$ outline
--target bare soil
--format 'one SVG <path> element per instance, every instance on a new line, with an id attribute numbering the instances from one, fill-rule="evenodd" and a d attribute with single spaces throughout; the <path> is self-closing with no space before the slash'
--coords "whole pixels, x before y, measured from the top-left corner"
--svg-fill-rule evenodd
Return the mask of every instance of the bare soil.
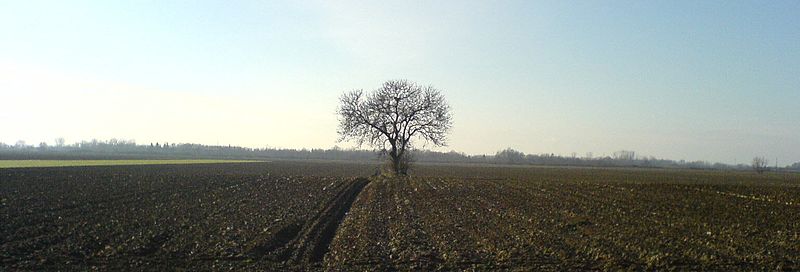
<path id="1" fill-rule="evenodd" d="M 670 170 L 419 165 L 410 178 L 363 178 L 375 172 L 376 164 L 277 161 L 268 163 L 72 167 L 56 168 L 0 169 L 0 270 L 193 270 L 292 270 L 373 271 L 486 270 L 491 271 L 578 270 L 800 270 L 800 175 L 761 175 L 739 172 Z"/>

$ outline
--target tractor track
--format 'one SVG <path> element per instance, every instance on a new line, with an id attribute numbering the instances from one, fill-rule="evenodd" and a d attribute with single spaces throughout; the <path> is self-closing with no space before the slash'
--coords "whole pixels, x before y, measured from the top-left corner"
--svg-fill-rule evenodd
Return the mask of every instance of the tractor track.
<path id="1" fill-rule="evenodd" d="M 327 203 L 321 211 L 309 220 L 304 222 L 300 221 L 291 223 L 279 230 L 269 239 L 251 249 L 247 256 L 256 259 L 264 258 L 290 264 L 309 264 L 322 262 L 326 254 L 338 228 L 358 195 L 369 182 L 367 178 L 356 178 L 349 184 L 343 187 L 332 200 Z"/>

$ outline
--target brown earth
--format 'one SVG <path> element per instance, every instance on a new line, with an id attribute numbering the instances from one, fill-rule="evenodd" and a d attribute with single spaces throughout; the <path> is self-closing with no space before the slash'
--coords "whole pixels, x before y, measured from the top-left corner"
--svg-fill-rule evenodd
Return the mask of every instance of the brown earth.
<path id="1" fill-rule="evenodd" d="M 373 173 L 377 166 L 369 164 L 276 161 L 268 163 L 0 169 L 0 270 L 332 270 L 336 271 L 371 270 L 644 270 L 800 270 L 800 175 L 760 175 L 738 172 L 667 170 L 420 165 L 411 178 L 361 178 Z"/>

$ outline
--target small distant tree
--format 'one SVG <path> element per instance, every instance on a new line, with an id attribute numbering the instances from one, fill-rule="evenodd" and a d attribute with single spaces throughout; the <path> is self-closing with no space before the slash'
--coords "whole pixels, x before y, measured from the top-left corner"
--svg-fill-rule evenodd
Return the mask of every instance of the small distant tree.
<path id="1" fill-rule="evenodd" d="M 62 137 L 60 137 L 55 139 L 55 145 L 58 147 L 64 147 L 65 143 L 65 139 Z"/>
<path id="2" fill-rule="evenodd" d="M 515 150 L 511 148 L 507 148 L 504 150 L 499 151 L 495 154 L 495 158 L 497 162 L 502 163 L 517 164 L 525 162 L 526 155 L 522 152 Z"/>
<path id="3" fill-rule="evenodd" d="M 399 175 L 406 175 L 410 164 L 409 152 L 415 139 L 420 139 L 437 146 L 446 146 L 446 136 L 452 124 L 449 105 L 439 90 L 431 86 L 422 86 L 406 80 L 391 80 L 386 82 L 379 88 L 367 94 L 362 90 L 356 90 L 343 94 L 340 98 L 340 105 L 337 112 L 339 116 L 339 141 L 350 140 L 355 140 L 359 146 L 367 144 L 380 149 L 389 156 L 389 167 L 392 174 Z"/>
<path id="4" fill-rule="evenodd" d="M 625 161 L 631 161 L 635 160 L 635 153 L 634 151 L 622 150 L 620 151 L 614 152 L 614 154 L 613 154 L 615 159 Z"/>
<path id="5" fill-rule="evenodd" d="M 754 157 L 751 164 L 753 170 L 760 174 L 768 170 L 768 160 L 764 157 Z"/>

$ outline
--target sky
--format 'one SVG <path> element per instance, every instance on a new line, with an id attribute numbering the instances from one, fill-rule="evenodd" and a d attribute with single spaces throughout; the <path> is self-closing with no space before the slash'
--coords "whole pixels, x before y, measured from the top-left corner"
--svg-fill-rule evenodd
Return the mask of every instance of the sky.
<path id="1" fill-rule="evenodd" d="M 355 89 L 373 90 L 389 79 L 406 79 L 439 88 L 451 105 L 454 125 L 446 147 L 419 145 L 428 149 L 489 155 L 508 147 L 528 153 L 611 155 L 616 150 L 631 150 L 651 157 L 746 164 L 755 156 L 764 156 L 783 165 L 800 161 L 800 1 L 143 1 L 0 1 L 0 142 L 53 143 L 55 138 L 64 137 L 68 143 L 93 139 L 133 139 L 140 143 L 160 142 L 235 145 L 253 147 L 308 148 L 353 147 L 353 143 L 338 143 L 336 110 L 340 94 Z"/>

